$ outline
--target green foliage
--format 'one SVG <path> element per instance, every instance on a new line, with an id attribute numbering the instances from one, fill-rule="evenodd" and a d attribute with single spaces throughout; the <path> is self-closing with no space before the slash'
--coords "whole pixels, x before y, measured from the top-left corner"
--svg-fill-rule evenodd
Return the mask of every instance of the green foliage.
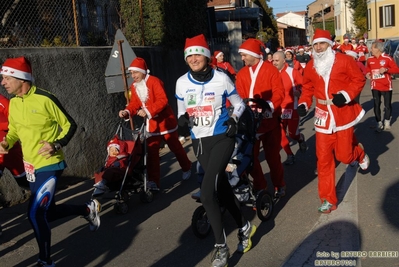
<path id="1" fill-rule="evenodd" d="M 207 4 L 207 0 L 143 0 L 139 1 L 135 0 L 121 0 L 121 17 L 124 25 L 123 30 L 125 36 L 131 45 L 136 46 L 153 46 L 162 45 L 173 48 L 183 48 L 185 39 L 201 33 L 207 34 L 207 16 L 206 12 Z"/>
<path id="2" fill-rule="evenodd" d="M 352 9 L 354 10 L 353 16 L 354 20 L 354 23 L 359 33 L 357 37 L 362 37 L 365 32 L 366 34 L 367 30 L 367 1 L 365 0 L 348 0 L 348 6 Z"/>

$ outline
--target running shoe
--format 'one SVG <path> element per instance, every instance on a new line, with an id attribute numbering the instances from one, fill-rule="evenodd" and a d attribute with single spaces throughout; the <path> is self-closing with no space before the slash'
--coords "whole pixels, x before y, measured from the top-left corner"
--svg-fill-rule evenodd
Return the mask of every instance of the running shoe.
<path id="1" fill-rule="evenodd" d="M 367 170 L 370 164 L 370 160 L 368 155 L 366 153 L 364 157 L 359 163 L 359 165 L 362 170 Z M 362 144 L 360 143 L 357 145 L 364 150 L 364 148 Z"/>
<path id="2" fill-rule="evenodd" d="M 200 199 L 201 194 L 201 190 L 198 190 L 198 191 L 192 194 L 191 197 L 196 200 Z"/>
<path id="3" fill-rule="evenodd" d="M 376 131 L 379 132 L 383 131 L 384 127 L 383 123 L 381 122 L 383 121 L 381 121 L 377 122 L 377 124 Z"/>
<path id="4" fill-rule="evenodd" d="M 329 213 L 334 210 L 336 210 L 337 206 L 328 202 L 329 201 L 325 200 L 322 203 L 322 204 L 318 209 L 319 212 L 324 213 Z"/>
<path id="5" fill-rule="evenodd" d="M 38 263 L 34 266 L 39 267 L 55 267 L 55 265 L 54 261 L 51 261 L 51 263 L 49 263 L 45 261 L 39 259 L 37 262 Z"/>
<path id="6" fill-rule="evenodd" d="M 157 185 L 154 181 L 147 181 L 147 185 L 146 183 L 147 188 L 151 191 L 158 191 L 160 190 Z"/>
<path id="7" fill-rule="evenodd" d="M 384 129 L 386 130 L 390 130 L 391 126 L 390 125 L 390 120 L 384 120 Z"/>
<path id="8" fill-rule="evenodd" d="M 307 143 L 306 143 L 304 135 L 301 132 L 300 137 L 299 146 L 301 152 L 306 152 L 307 148 Z"/>
<path id="9" fill-rule="evenodd" d="M 228 260 L 230 256 L 229 250 L 227 246 L 228 245 L 221 246 L 219 245 L 215 245 L 214 251 L 213 254 L 211 261 L 212 261 L 212 267 L 227 267 L 228 265 Z"/>
<path id="10" fill-rule="evenodd" d="M 275 187 L 275 197 L 279 197 L 277 198 L 284 197 L 286 194 L 286 186 L 282 186 L 284 187 Z"/>
<path id="11" fill-rule="evenodd" d="M 187 170 L 189 171 L 183 172 L 182 177 L 183 180 L 188 180 L 191 176 L 191 169 Z"/>
<path id="12" fill-rule="evenodd" d="M 248 222 L 247 228 L 244 232 L 240 229 L 238 230 L 238 234 L 237 234 L 239 241 L 238 245 L 237 246 L 237 252 L 244 253 L 248 252 L 251 248 L 252 247 L 252 243 L 251 239 L 254 234 L 255 234 L 256 230 L 256 226 L 250 224 L 252 223 Z"/>
<path id="13" fill-rule="evenodd" d="M 101 211 L 101 204 L 95 199 L 93 200 L 91 200 L 86 204 L 89 211 L 89 216 L 88 214 L 85 218 L 89 223 L 90 232 L 91 231 L 97 231 L 100 226 L 100 217 L 98 213 Z"/>
<path id="14" fill-rule="evenodd" d="M 287 155 L 287 158 L 285 162 L 283 163 L 286 165 L 293 165 L 295 162 L 295 157 L 292 153 L 292 155 Z"/>

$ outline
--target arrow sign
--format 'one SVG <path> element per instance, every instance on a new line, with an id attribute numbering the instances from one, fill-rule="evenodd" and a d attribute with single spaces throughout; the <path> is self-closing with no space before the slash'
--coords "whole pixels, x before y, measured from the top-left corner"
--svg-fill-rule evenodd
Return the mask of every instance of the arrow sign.
<path id="1" fill-rule="evenodd" d="M 118 29 L 115 36 L 115 40 L 108 62 L 105 73 L 105 79 L 107 91 L 109 93 L 125 92 L 124 83 L 122 73 L 121 58 L 121 54 L 119 48 L 119 43 L 121 43 L 123 58 L 124 66 L 129 66 L 133 60 L 136 56 L 132 48 L 120 29 Z M 127 84 L 130 85 L 133 81 L 131 77 L 128 76 L 129 72 L 126 67 L 125 72 L 127 79 Z"/>

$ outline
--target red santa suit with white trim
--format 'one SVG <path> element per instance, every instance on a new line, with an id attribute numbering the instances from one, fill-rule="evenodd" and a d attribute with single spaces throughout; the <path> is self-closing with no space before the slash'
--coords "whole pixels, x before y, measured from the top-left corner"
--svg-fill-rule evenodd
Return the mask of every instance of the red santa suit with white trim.
<path id="1" fill-rule="evenodd" d="M 236 89 L 241 98 L 261 98 L 267 102 L 271 109 L 264 112 L 264 117 L 257 132 L 258 139 L 254 145 L 253 155 L 254 159 L 253 168 L 250 173 L 254 180 L 254 190 L 266 189 L 266 182 L 259 159 L 260 141 L 264 149 L 265 158 L 270 168 L 270 176 L 276 191 L 285 188 L 284 171 L 282 166 L 280 153 L 281 133 L 280 119 L 281 113 L 281 104 L 284 98 L 284 89 L 279 71 L 269 63 L 263 62 L 261 47 L 263 45 L 259 40 L 250 38 L 239 47 L 242 58 L 247 57 L 244 55 L 250 55 L 255 58 L 258 63 L 250 66 L 246 64 L 236 75 Z"/>
<path id="2" fill-rule="evenodd" d="M 316 103 L 315 110 L 314 125 L 316 133 L 316 149 L 318 176 L 318 182 L 319 196 L 322 202 L 328 201 L 329 208 L 324 209 L 320 206 L 319 211 L 328 213 L 332 210 L 336 209 L 337 199 L 335 185 L 335 166 L 334 153 L 337 160 L 348 165 L 357 161 L 362 169 L 367 169 L 369 162 L 368 156 L 364 152 L 363 146 L 358 143 L 354 133 L 354 126 L 361 120 L 365 113 L 361 106 L 353 100 L 361 91 L 365 84 L 365 78 L 353 59 L 343 54 L 333 52 L 331 48 L 332 44 L 329 31 L 317 29 L 313 41 L 314 47 L 313 58 L 306 66 L 304 73 L 301 96 L 299 100 L 298 113 L 302 116 L 304 115 L 303 111 L 310 109 L 314 96 Z M 323 51 L 316 50 L 323 45 L 328 48 Z M 316 63 L 318 56 L 324 60 Z"/>
<path id="3" fill-rule="evenodd" d="M 5 168 L 6 168 L 12 173 L 14 177 L 20 179 L 24 179 L 23 183 L 17 182 L 21 185 L 28 186 L 28 183 L 25 176 L 25 171 L 23 161 L 22 150 L 21 146 L 19 142 L 18 142 L 9 150 L 8 154 L 0 154 L 0 177 L 1 177 Z M 8 131 L 8 120 L 9 100 L 1 94 L 0 96 L 0 140 L 2 140 L 6 135 Z"/>
<path id="4" fill-rule="evenodd" d="M 168 99 L 165 92 L 163 82 L 157 77 L 149 75 L 147 71 L 147 67 L 143 58 L 136 58 L 132 63 L 128 70 L 137 70 L 141 72 L 147 72 L 144 79 L 139 82 L 133 82 L 130 88 L 131 92 L 131 98 L 129 103 L 125 110 L 131 115 L 135 115 L 142 110 L 145 112 L 147 123 L 146 127 L 149 137 L 147 139 L 147 150 L 148 154 L 147 167 L 147 172 L 149 177 L 149 181 L 154 181 L 159 188 L 160 186 L 160 169 L 159 148 L 163 138 L 169 148 L 175 155 L 183 171 L 188 172 L 191 168 L 191 162 L 188 158 L 186 153 L 182 145 L 178 139 L 177 127 L 177 121 L 172 109 L 168 103 Z"/>

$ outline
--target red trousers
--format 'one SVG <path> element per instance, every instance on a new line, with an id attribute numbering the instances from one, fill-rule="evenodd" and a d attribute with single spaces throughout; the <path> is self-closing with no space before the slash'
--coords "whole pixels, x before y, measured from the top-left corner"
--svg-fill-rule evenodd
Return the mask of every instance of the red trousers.
<path id="1" fill-rule="evenodd" d="M 293 113 L 291 119 L 282 119 L 281 124 L 281 136 L 282 134 L 281 143 L 281 147 L 283 148 L 287 155 L 291 155 L 293 154 L 289 144 L 289 140 L 287 136 L 287 132 L 290 138 L 294 140 L 299 141 L 300 140 L 299 125 L 299 116 L 296 110 L 295 109 Z"/>
<path id="2" fill-rule="evenodd" d="M 337 203 L 335 175 L 335 159 L 345 164 L 349 164 L 355 161 L 361 161 L 365 155 L 365 151 L 358 146 L 358 142 L 354 133 L 354 129 L 352 126 L 351 128 L 330 134 L 325 134 L 316 132 L 316 153 L 317 159 L 318 181 L 318 186 L 319 196 L 322 201 L 326 200 L 330 203 L 336 205 Z"/>
<path id="3" fill-rule="evenodd" d="M 184 172 L 188 171 L 191 167 L 191 162 L 188 158 L 186 152 L 178 139 L 178 131 L 173 132 L 168 134 L 156 136 L 152 136 L 147 139 L 147 153 L 148 151 L 147 165 L 148 181 L 154 181 L 160 188 L 160 161 L 159 154 L 160 144 L 163 138 L 164 139 L 170 150 L 174 153 L 179 164 L 183 171 Z"/>
<path id="4" fill-rule="evenodd" d="M 275 127 L 274 129 L 268 132 L 261 135 L 254 145 L 253 155 L 254 159 L 253 169 L 250 173 L 254 180 L 253 186 L 255 191 L 267 188 L 266 180 L 259 160 L 260 142 L 262 142 L 265 158 L 269 166 L 270 172 L 270 176 L 274 187 L 281 187 L 285 186 L 283 165 L 282 167 L 280 152 L 281 146 L 281 127 Z"/>

